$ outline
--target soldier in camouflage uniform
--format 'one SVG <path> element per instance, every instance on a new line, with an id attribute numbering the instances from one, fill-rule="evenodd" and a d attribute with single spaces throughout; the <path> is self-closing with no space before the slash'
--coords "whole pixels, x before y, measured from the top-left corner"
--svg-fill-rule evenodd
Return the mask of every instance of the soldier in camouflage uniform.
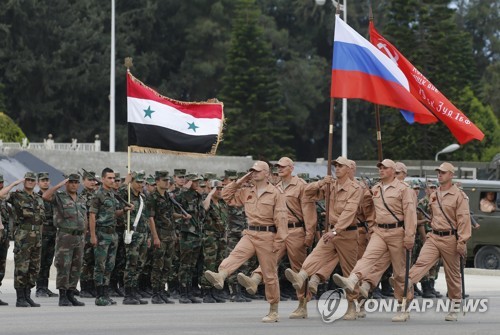
<path id="1" fill-rule="evenodd" d="M 44 207 L 42 198 L 34 191 L 36 183 L 36 175 L 32 172 L 27 172 L 23 179 L 18 180 L 0 191 L 0 198 L 7 197 L 7 201 L 11 204 L 16 214 L 17 221 L 14 236 L 15 245 L 14 250 L 14 261 L 15 265 L 14 276 L 14 285 L 17 294 L 16 307 L 41 307 L 30 298 L 31 288 L 35 286 L 36 281 L 40 268 L 41 244 L 41 228 L 44 218 Z M 19 184 L 24 181 L 24 189 L 8 193 L 13 187 Z"/>
<path id="2" fill-rule="evenodd" d="M 148 246 L 149 224 L 146 202 L 146 196 L 142 193 L 145 177 L 144 172 L 134 172 L 126 177 L 126 184 L 130 178 L 130 203 L 134 204 L 134 209 L 130 213 L 130 220 L 127 224 L 126 230 L 132 233 L 130 244 L 125 240 L 126 263 L 124 273 L 125 298 L 122 304 L 130 305 L 147 304 L 148 302 L 141 299 L 137 291 L 138 285 L 138 281 L 146 256 Z M 120 195 L 123 199 L 128 197 L 128 188 L 123 186 L 120 190 Z"/>
<path id="3" fill-rule="evenodd" d="M 117 200 L 113 188 L 115 176 L 113 170 L 109 168 L 105 168 L 102 172 L 102 186 L 96 193 L 91 202 L 89 226 L 91 238 L 91 242 L 94 247 L 95 266 L 94 269 L 94 278 L 97 294 L 95 302 L 96 306 L 107 306 L 117 303 L 107 296 L 111 273 L 114 267 L 118 240 L 116 232 L 116 217 L 121 216 L 127 211 L 133 208 L 133 206 L 126 206 L 121 210 L 116 210 L 117 206 Z"/>
<path id="4" fill-rule="evenodd" d="M 80 284 L 81 288 L 80 297 L 85 298 L 91 298 L 96 297 L 95 286 L 93 276 L 94 278 L 94 269 L 95 263 L 93 246 L 90 241 L 90 232 L 87 227 L 86 229 L 83 262 L 80 278 Z M 95 173 L 94 171 L 84 171 L 83 176 L 83 184 L 84 188 L 78 199 L 84 203 L 87 211 L 87 222 L 89 222 L 89 210 L 91 205 L 91 201 L 95 194 L 95 186 L 97 183 Z"/>
<path id="5" fill-rule="evenodd" d="M 155 171 L 156 190 L 150 194 L 147 201 L 149 218 L 149 226 L 151 231 L 154 248 L 151 275 L 151 282 L 153 289 L 153 295 L 150 301 L 154 304 L 172 304 L 175 302 L 170 300 L 168 292 L 165 291 L 165 283 L 169 283 L 168 290 L 173 288 L 169 285 L 173 282 L 172 262 L 175 255 L 175 247 L 177 238 L 174 221 L 175 216 L 174 211 L 174 205 L 167 190 L 170 182 L 167 171 Z"/>
<path id="6" fill-rule="evenodd" d="M 124 236 L 126 221 L 126 216 L 121 216 L 116 218 L 116 232 L 118 237 L 118 241 L 115 262 L 115 266 L 112 272 L 110 282 L 109 293 L 111 297 L 124 297 L 124 272 L 126 261 L 126 256 L 124 240 Z M 129 181 L 122 182 L 120 174 L 121 173 L 115 172 L 115 180 L 113 186 L 115 194 L 118 194 L 119 190 L 125 187 Z M 117 201 L 117 210 L 122 209 L 122 203 Z M 128 191 L 125 196 L 121 195 L 122 199 L 128 199 Z"/>
<path id="7" fill-rule="evenodd" d="M 228 214 L 228 206 L 222 199 L 221 192 L 223 187 L 220 181 L 214 179 L 211 191 L 203 202 L 203 205 L 206 212 L 206 216 L 204 226 L 203 250 L 204 260 L 203 272 L 208 270 L 212 271 L 216 271 L 224 258 L 227 247 L 227 238 L 226 234 Z M 201 277 L 201 285 L 203 292 L 203 302 L 207 303 L 224 302 L 226 301 L 220 298 L 214 291 L 214 289 L 205 277 Z"/>
<path id="8" fill-rule="evenodd" d="M 80 182 L 80 178 L 78 174 L 70 174 L 68 178 L 43 193 L 43 198 L 45 202 L 50 202 L 54 212 L 54 226 L 58 229 L 57 234 L 55 248 L 55 266 L 57 270 L 56 286 L 59 291 L 59 306 L 83 306 L 86 305 L 75 298 L 76 287 L 79 280 L 82 266 L 84 243 L 84 236 L 87 226 L 87 211 L 84 203 L 77 193 Z M 61 186 L 66 186 L 64 191 L 57 191 Z"/>
<path id="9" fill-rule="evenodd" d="M 10 237 L 9 223 L 9 219 L 11 212 L 11 210 L 7 204 L 3 199 L 0 203 L 0 287 L 2 284 L 2 282 L 5 275 L 6 265 L 6 260 L 10 244 L 9 235 Z M 4 178 L 2 174 L 0 174 L 0 190 L 3 189 L 4 182 Z M 0 298 L 0 306 L 7 305 L 9 304 L 3 301 Z"/>
<path id="10" fill-rule="evenodd" d="M 48 288 L 50 269 L 54 259 L 56 238 L 56 234 L 57 230 L 53 223 L 53 210 L 51 202 L 44 201 L 45 219 L 42 228 L 42 240 L 41 261 L 40 270 L 36 286 L 36 297 L 57 297 L 58 295 L 54 293 Z M 39 195 L 42 196 L 43 192 L 47 191 L 50 186 L 49 174 L 46 172 L 39 172 L 38 177 Z"/>
<path id="11" fill-rule="evenodd" d="M 203 301 L 192 294 L 192 278 L 196 273 L 196 264 L 200 256 L 203 236 L 202 225 L 204 221 L 205 213 L 202 202 L 202 196 L 197 190 L 199 187 L 199 181 L 203 179 L 195 174 L 189 174 L 185 176 L 188 181 L 185 185 L 187 190 L 181 193 L 177 199 L 183 209 L 187 212 L 186 219 L 182 220 L 180 228 L 180 258 L 179 281 L 181 288 L 181 294 L 179 300 L 180 303 L 200 303 Z"/>

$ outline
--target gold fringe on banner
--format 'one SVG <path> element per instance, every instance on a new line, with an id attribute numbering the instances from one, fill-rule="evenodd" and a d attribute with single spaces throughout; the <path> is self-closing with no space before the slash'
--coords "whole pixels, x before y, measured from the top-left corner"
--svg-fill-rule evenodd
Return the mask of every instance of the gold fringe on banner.
<path id="1" fill-rule="evenodd" d="M 202 157 L 213 156 L 214 154 L 210 152 L 211 153 L 204 153 L 206 154 L 201 153 L 187 152 L 174 151 L 162 149 L 146 147 L 132 145 L 130 146 L 129 146 L 132 152 L 141 153 L 162 154 L 167 154 L 183 156 Z M 216 146 L 216 144 L 213 145 Z"/>

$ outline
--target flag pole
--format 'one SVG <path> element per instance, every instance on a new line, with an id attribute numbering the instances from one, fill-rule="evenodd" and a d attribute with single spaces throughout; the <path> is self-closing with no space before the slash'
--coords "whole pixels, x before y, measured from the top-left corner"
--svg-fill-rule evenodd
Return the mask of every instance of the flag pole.
<path id="1" fill-rule="evenodd" d="M 328 144 L 328 149 L 327 172 L 327 176 L 331 176 L 332 157 L 333 145 L 333 133 L 334 111 L 334 98 L 331 98 L 330 103 L 329 127 Z M 326 234 L 330 230 L 329 217 L 330 205 L 330 184 L 327 184 L 327 187 L 325 191 L 325 226 L 324 230 Z"/>
<path id="2" fill-rule="evenodd" d="M 129 175 L 131 171 L 131 148 L 132 147 L 128 146 L 127 169 L 127 175 Z M 124 60 L 124 64 L 127 69 L 127 75 L 130 71 L 130 67 L 133 65 L 131 57 L 126 57 Z M 130 234 L 130 211 L 127 211 L 127 234 Z M 127 200 L 130 205 L 131 197 L 131 182 L 129 182 L 127 186 L 128 192 L 128 198 Z"/>
<path id="3" fill-rule="evenodd" d="M 376 128 L 377 148 L 378 160 L 380 163 L 383 159 L 382 142 L 381 128 L 380 117 L 380 106 L 377 104 L 375 104 Z M 369 21 L 373 23 L 373 14 L 372 10 L 371 1 L 369 3 Z"/>

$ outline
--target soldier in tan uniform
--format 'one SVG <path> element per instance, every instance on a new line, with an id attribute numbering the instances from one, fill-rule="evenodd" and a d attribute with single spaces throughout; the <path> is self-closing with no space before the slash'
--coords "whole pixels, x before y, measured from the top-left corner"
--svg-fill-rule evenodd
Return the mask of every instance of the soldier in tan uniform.
<path id="1" fill-rule="evenodd" d="M 448 291 L 448 296 L 452 301 L 452 310 L 445 316 L 445 321 L 457 321 L 457 312 L 462 296 L 460 266 L 460 257 L 465 258 L 467 248 L 466 244 L 471 235 L 471 224 L 468 198 L 465 193 L 452 183 L 455 169 L 452 164 L 445 162 L 436 169 L 440 186 L 430 197 L 431 219 L 432 232 L 428 236 L 416 262 L 411 269 L 409 274 L 410 282 L 414 283 L 419 281 L 436 263 L 440 256 L 443 261 Z"/>
<path id="2" fill-rule="evenodd" d="M 412 250 L 414 243 L 417 217 L 416 216 L 416 206 L 413 191 L 399 180 L 395 178 L 395 163 L 388 158 L 378 163 L 380 182 L 372 188 L 376 218 L 373 233 L 363 256 L 357 263 L 348 278 L 335 274 L 333 278 L 336 284 L 344 288 L 349 292 L 353 292 L 359 281 L 364 279 L 372 270 L 375 264 L 388 252 L 391 260 L 396 285 L 394 295 L 401 303 L 403 296 L 405 273 L 405 250 Z M 402 319 L 400 313 L 394 317 L 392 321 L 406 321 L 406 318 Z"/>
<path id="3" fill-rule="evenodd" d="M 283 247 L 277 254 L 278 264 L 287 253 L 292 270 L 298 272 L 307 256 L 307 248 L 311 246 L 313 242 L 316 229 L 316 225 L 317 215 L 315 202 L 311 199 L 305 196 L 304 192 L 307 185 L 305 181 L 296 176 L 292 176 L 294 165 L 293 161 L 287 157 L 282 157 L 275 166 L 277 167 L 280 179 L 276 187 L 285 194 L 288 217 L 288 236 Z M 238 282 L 247 289 L 250 294 L 254 295 L 262 279 L 262 273 L 260 265 L 253 273 L 251 278 L 242 273 L 238 273 Z M 305 286 L 297 291 L 297 297 L 299 301 L 299 306 L 290 316 L 290 318 L 307 318 L 306 300 L 304 295 L 305 291 Z"/>
<path id="4" fill-rule="evenodd" d="M 231 253 L 219 266 L 219 272 L 206 271 L 204 276 L 218 289 L 222 289 L 224 285 L 224 280 L 235 271 L 246 261 L 256 254 L 261 267 L 267 301 L 270 303 L 270 310 L 268 315 L 261 320 L 265 322 L 279 322 L 278 305 L 280 298 L 279 285 L 277 273 L 277 254 L 283 247 L 288 234 L 286 201 L 284 195 L 275 187 L 268 183 L 269 173 L 269 167 L 267 163 L 262 161 L 257 161 L 246 175 L 236 181 L 231 183 L 224 188 L 222 194 L 223 199 L 231 206 L 244 206 L 248 224 L 248 229 L 244 230 L 243 236 Z M 240 187 L 251 178 L 254 186 L 247 188 Z"/>
<path id="5" fill-rule="evenodd" d="M 333 180 L 332 176 L 327 176 L 322 180 L 307 185 L 305 194 L 315 201 L 325 198 L 325 188 L 330 187 L 330 204 L 329 219 L 330 231 L 325 233 L 312 252 L 306 259 L 298 274 L 291 269 L 285 270 L 285 275 L 297 290 L 302 288 L 309 277 L 319 273 L 321 269 L 331 262 L 338 260 L 344 274 L 348 276 L 356 264 L 358 252 L 357 248 L 358 230 L 356 219 L 356 215 L 364 190 L 354 181 L 350 177 L 351 164 L 346 157 L 338 157 L 334 162 L 337 180 Z M 354 290 L 348 294 L 349 307 L 344 319 L 349 320 L 356 319 L 356 311 L 354 301 L 358 294 Z"/>

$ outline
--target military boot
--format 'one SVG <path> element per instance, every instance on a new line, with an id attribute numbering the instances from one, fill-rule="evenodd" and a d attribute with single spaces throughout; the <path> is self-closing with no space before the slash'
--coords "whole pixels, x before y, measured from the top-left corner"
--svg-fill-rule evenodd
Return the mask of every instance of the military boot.
<path id="1" fill-rule="evenodd" d="M 186 303 L 191 303 L 191 301 L 188 297 L 188 295 L 187 288 L 185 287 L 180 286 L 179 288 L 180 292 L 179 303 L 185 304 Z"/>
<path id="2" fill-rule="evenodd" d="M 175 302 L 174 301 L 169 299 L 169 295 L 167 291 L 165 290 L 160 290 L 159 293 L 160 296 L 166 304 L 175 304 Z"/>
<path id="3" fill-rule="evenodd" d="M 216 303 L 216 301 L 212 295 L 212 294 L 211 290 L 207 289 L 202 289 L 203 299 L 203 303 Z"/>
<path id="4" fill-rule="evenodd" d="M 96 286 L 96 294 L 95 305 L 98 306 L 108 306 L 112 304 L 110 302 L 107 298 L 106 300 L 105 293 L 104 294 L 105 287 L 103 286 Z"/>
<path id="5" fill-rule="evenodd" d="M 107 289 L 108 289 L 108 296 L 113 297 L 123 297 L 123 296 L 119 290 L 118 287 L 118 283 L 115 281 L 111 281 L 110 284 Z"/>
<path id="6" fill-rule="evenodd" d="M 286 277 L 297 291 L 301 289 L 308 278 L 309 277 L 307 273 L 307 272 L 301 269 L 299 273 L 295 273 L 292 269 L 288 268 L 285 271 L 285 275 Z"/>
<path id="7" fill-rule="evenodd" d="M 245 288 L 248 293 L 252 295 L 255 295 L 257 291 L 258 287 L 262 280 L 262 276 L 261 275 L 257 273 L 253 273 L 251 277 L 249 277 L 242 273 L 238 273 L 237 278 L 238 283 Z"/>
<path id="8" fill-rule="evenodd" d="M 356 320 L 357 316 L 355 303 L 352 301 L 348 301 L 348 308 L 346 313 L 343 317 L 343 320 Z"/>
<path id="9" fill-rule="evenodd" d="M 289 318 L 292 319 L 305 319 L 308 317 L 307 306 L 307 298 L 304 297 L 299 300 L 299 304 L 297 308 L 290 314 Z"/>
<path id="10" fill-rule="evenodd" d="M 225 284 L 223 289 L 219 291 L 218 289 L 217 291 L 218 295 L 223 299 L 228 300 L 231 298 L 230 290 L 229 289 L 229 285 Z"/>
<path id="11" fill-rule="evenodd" d="M 357 276 L 353 273 L 351 273 L 348 278 L 344 277 L 343 277 L 338 274 L 333 274 L 332 278 L 335 284 L 336 284 L 340 287 L 345 289 L 349 292 L 353 292 L 355 287 L 359 280 Z"/>
<path id="12" fill-rule="evenodd" d="M 132 287 L 131 290 L 132 290 L 131 293 L 134 298 L 142 305 L 148 304 L 148 302 L 147 300 L 143 300 L 141 296 L 138 292 L 136 287 Z M 174 303 L 173 301 L 170 303 Z"/>
<path id="13" fill-rule="evenodd" d="M 7 306 L 8 304 L 9 303 L 2 301 L 0 298 L 0 306 Z"/>
<path id="14" fill-rule="evenodd" d="M 222 297 L 221 293 L 224 292 L 213 288 L 210 289 L 213 298 L 214 298 L 217 303 L 225 303 L 226 301 L 226 299 Z"/>
<path id="15" fill-rule="evenodd" d="M 270 304 L 270 308 L 269 312 L 262 320 L 262 322 L 267 323 L 271 323 L 278 322 L 279 320 L 278 307 L 278 303 L 272 303 L 274 304 Z"/>
<path id="16" fill-rule="evenodd" d="M 423 292 L 419 289 L 417 284 L 416 283 L 413 285 L 414 295 L 418 297 L 418 296 L 422 296 Z"/>
<path id="17" fill-rule="evenodd" d="M 132 288 L 130 287 L 125 287 L 125 296 L 123 300 L 123 304 L 126 305 L 139 305 L 140 303 L 135 297 L 132 293 Z"/>
<path id="18" fill-rule="evenodd" d="M 319 285 L 321 280 L 320 279 L 315 273 L 314 275 L 312 275 L 308 283 L 308 288 L 312 295 L 316 295 L 318 291 L 318 285 Z"/>
<path id="19" fill-rule="evenodd" d="M 188 286 L 187 289 L 187 296 L 189 300 L 193 303 L 202 303 L 203 301 L 203 299 L 197 297 L 193 294 L 192 289 L 192 288 Z"/>
<path id="20" fill-rule="evenodd" d="M 360 286 L 359 284 L 359 291 L 361 295 L 362 296 L 366 299 L 368 299 L 371 286 L 370 285 L 368 282 L 363 281 L 362 281 Z"/>
<path id="21" fill-rule="evenodd" d="M 153 290 L 153 294 L 151 298 L 151 303 L 154 304 L 163 304 L 166 302 L 161 298 L 160 293 L 160 289 L 158 288 L 154 288 Z"/>
<path id="22" fill-rule="evenodd" d="M 36 291 L 35 293 L 36 297 L 49 297 L 49 295 L 47 291 L 47 287 L 45 285 L 45 280 L 41 279 L 38 279 L 36 283 Z"/>
<path id="23" fill-rule="evenodd" d="M 436 297 L 433 293 L 430 284 L 431 283 L 427 280 L 423 281 L 421 281 L 422 291 L 422 298 L 436 298 Z"/>
<path id="24" fill-rule="evenodd" d="M 72 304 L 74 306 L 85 306 L 85 303 L 82 302 L 77 300 L 75 297 L 76 291 L 76 289 L 70 289 L 66 291 L 66 295 L 68 299 Z"/>
<path id="25" fill-rule="evenodd" d="M 392 318 L 392 322 L 405 322 L 410 319 L 410 315 L 408 311 L 407 310 L 407 306 L 404 306 L 400 304 L 399 306 L 398 304 L 398 311 L 396 315 Z"/>
<path id="26" fill-rule="evenodd" d="M 46 294 L 47 292 L 48 297 L 59 297 L 59 295 L 58 294 L 51 291 L 48 287 L 48 279 L 45 279 L 44 282 L 44 286 Z"/>
<path id="27" fill-rule="evenodd" d="M 432 294 L 434 294 L 436 298 L 442 298 L 443 296 L 440 292 L 435 290 L 434 286 L 435 284 L 435 280 L 433 279 L 429 279 L 429 281 L 430 289 L 432 290 Z"/>
<path id="28" fill-rule="evenodd" d="M 25 296 L 25 292 L 24 288 L 16 288 L 16 296 L 17 294 L 16 303 L 16 307 L 30 307 L 30 305 L 26 300 Z"/>
<path id="29" fill-rule="evenodd" d="M 385 279 L 384 278 L 381 282 L 381 294 L 386 297 L 392 297 L 394 296 L 394 292 L 389 282 L 389 278 Z"/>
<path id="30" fill-rule="evenodd" d="M 177 281 L 171 281 L 169 282 L 168 283 L 168 291 L 169 291 L 172 298 L 174 299 L 178 299 L 180 295 L 179 292 L 179 286 Z"/>
<path id="31" fill-rule="evenodd" d="M 460 300 L 451 300 L 450 303 L 450 308 L 449 312 L 445 317 L 445 321 L 458 321 L 458 314 L 460 311 Z"/>
<path id="32" fill-rule="evenodd" d="M 224 282 L 228 275 L 227 271 L 223 270 L 222 270 L 218 273 L 207 270 L 206 272 L 205 270 L 205 278 L 216 288 L 220 290 L 222 290 L 224 286 Z"/>
<path id="33" fill-rule="evenodd" d="M 73 306 L 73 305 L 69 300 L 67 297 L 67 291 L 63 289 L 59 289 L 59 301 L 58 305 L 62 307 L 64 306 L 65 307 Z"/>
<path id="34" fill-rule="evenodd" d="M 247 302 L 245 298 L 242 296 L 241 287 L 239 284 L 235 283 L 233 284 L 232 285 L 232 295 L 230 300 L 233 302 Z"/>
<path id="35" fill-rule="evenodd" d="M 110 303 L 112 305 L 116 305 L 117 303 L 116 301 L 111 298 L 109 294 L 111 290 L 110 290 L 109 286 L 104 286 L 104 293 L 105 299 L 107 299 Z"/>
<path id="36" fill-rule="evenodd" d="M 81 281 L 80 284 L 80 289 L 81 287 L 80 293 L 80 297 L 83 298 L 93 298 L 95 297 L 90 290 L 90 283 L 87 281 Z"/>
<path id="37" fill-rule="evenodd" d="M 25 300 L 29 303 L 31 307 L 40 307 L 40 304 L 36 303 L 32 300 L 30 296 L 31 294 L 31 288 L 27 287 L 25 289 Z"/>
<path id="38" fill-rule="evenodd" d="M 365 318 L 366 316 L 366 312 L 364 306 L 364 302 L 359 304 L 357 309 L 356 310 L 356 315 L 358 319 Z"/>

